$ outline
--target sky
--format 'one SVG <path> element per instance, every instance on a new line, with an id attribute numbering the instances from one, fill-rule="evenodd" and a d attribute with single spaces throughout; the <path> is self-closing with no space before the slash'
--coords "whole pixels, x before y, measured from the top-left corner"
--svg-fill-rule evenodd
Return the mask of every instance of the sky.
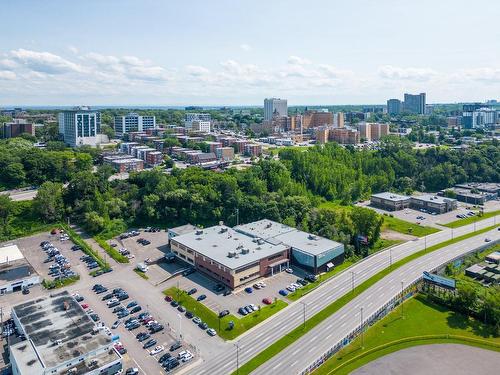
<path id="1" fill-rule="evenodd" d="M 0 106 L 29 105 L 262 105 L 264 97 L 288 98 L 289 105 L 382 104 L 389 98 L 402 98 L 404 93 L 427 92 L 427 103 L 446 103 L 500 99 L 500 2 L 492 0 L 325 0 L 162 0 L 33 0 L 1 1 L 0 44 Z"/>

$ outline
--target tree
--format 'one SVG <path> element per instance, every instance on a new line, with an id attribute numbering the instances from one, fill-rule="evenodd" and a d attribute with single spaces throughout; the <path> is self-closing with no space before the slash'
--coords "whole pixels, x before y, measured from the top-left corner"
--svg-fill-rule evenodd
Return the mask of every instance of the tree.
<path id="1" fill-rule="evenodd" d="M 93 212 L 87 212 L 84 217 L 85 219 L 84 224 L 86 228 L 89 232 L 94 234 L 99 232 L 103 230 L 104 228 L 106 223 L 104 218 L 96 212 L 92 211 Z"/>
<path id="2" fill-rule="evenodd" d="M 51 223 L 62 219 L 64 214 L 63 188 L 62 183 L 46 182 L 41 185 L 33 202 L 33 210 L 46 222 Z"/>
<path id="3" fill-rule="evenodd" d="M 12 187 L 16 187 L 21 186 L 25 183 L 26 175 L 24 170 L 24 166 L 20 163 L 12 163 L 6 166 L 0 173 L 0 181 L 7 186 Z"/>
<path id="4" fill-rule="evenodd" d="M 106 135 L 109 139 L 115 138 L 115 130 L 110 126 L 106 125 L 102 125 L 101 128 L 101 133 Z"/>
<path id="5" fill-rule="evenodd" d="M 0 233 L 7 235 L 9 231 L 9 220 L 14 210 L 14 205 L 11 199 L 8 195 L 2 194 L 0 194 L 0 223 L 2 224 L 0 229 L 1 229 Z"/>

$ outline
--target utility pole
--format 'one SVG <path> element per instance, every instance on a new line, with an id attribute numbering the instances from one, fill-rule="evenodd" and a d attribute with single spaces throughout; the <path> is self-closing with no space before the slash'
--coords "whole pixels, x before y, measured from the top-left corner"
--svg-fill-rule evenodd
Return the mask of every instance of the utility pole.
<path id="1" fill-rule="evenodd" d="M 355 273 L 354 271 L 350 271 L 351 275 L 351 293 L 354 293 L 355 277 Z"/>
<path id="2" fill-rule="evenodd" d="M 300 302 L 303 306 L 303 329 L 305 329 L 306 315 L 306 303 L 305 303 L 301 301 Z"/>
<path id="3" fill-rule="evenodd" d="M 236 342 L 235 345 L 237 350 L 236 351 L 236 357 L 237 369 L 236 371 L 237 375 L 239 375 L 239 342 Z"/>

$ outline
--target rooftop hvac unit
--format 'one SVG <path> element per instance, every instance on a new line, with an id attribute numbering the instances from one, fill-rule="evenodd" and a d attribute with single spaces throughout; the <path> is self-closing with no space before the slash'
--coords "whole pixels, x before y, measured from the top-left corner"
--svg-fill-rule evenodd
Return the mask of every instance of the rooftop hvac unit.
<path id="1" fill-rule="evenodd" d="M 262 239 L 258 239 L 257 243 L 260 245 L 263 245 L 264 244 L 264 240 Z"/>
<path id="2" fill-rule="evenodd" d="M 228 252 L 227 258 L 228 257 L 229 258 L 233 258 L 235 256 L 234 252 L 230 252 L 232 251 Z"/>
<path id="3" fill-rule="evenodd" d="M 247 248 L 242 248 L 241 253 L 242 254 L 247 254 L 251 251 Z"/>
<path id="4" fill-rule="evenodd" d="M 203 230 L 197 230 L 196 233 L 196 235 L 200 235 L 203 234 Z"/>
<path id="5" fill-rule="evenodd" d="M 224 233 L 228 231 L 228 228 L 223 228 L 225 227 L 221 228 L 220 233 Z"/>
<path id="6" fill-rule="evenodd" d="M 311 234 L 308 236 L 309 241 L 310 240 L 316 240 L 317 238 L 315 235 Z"/>

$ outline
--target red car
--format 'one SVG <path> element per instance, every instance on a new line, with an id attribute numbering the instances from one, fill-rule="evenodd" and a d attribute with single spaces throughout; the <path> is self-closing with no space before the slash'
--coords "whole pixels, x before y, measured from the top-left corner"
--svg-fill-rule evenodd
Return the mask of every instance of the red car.
<path id="1" fill-rule="evenodd" d="M 83 304 L 80 306 L 84 309 L 86 309 L 90 306 L 87 304 Z"/>
<path id="2" fill-rule="evenodd" d="M 268 305 L 272 304 L 272 300 L 269 298 L 265 298 L 261 301 L 265 304 Z"/>
<path id="3" fill-rule="evenodd" d="M 167 295 L 165 298 L 165 301 L 170 302 L 174 299 L 172 297 Z"/>

